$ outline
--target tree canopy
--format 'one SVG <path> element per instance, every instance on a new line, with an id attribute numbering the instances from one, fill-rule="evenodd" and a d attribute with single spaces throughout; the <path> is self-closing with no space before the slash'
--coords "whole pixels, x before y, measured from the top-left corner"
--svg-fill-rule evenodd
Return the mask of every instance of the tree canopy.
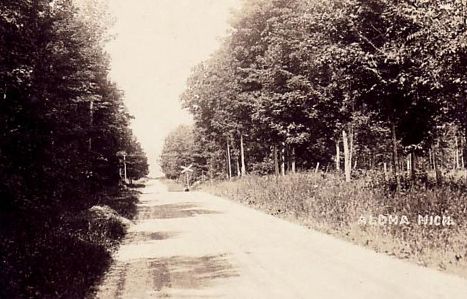
<path id="1" fill-rule="evenodd" d="M 384 0 L 256 1 L 243 1 L 243 7 L 232 17 L 232 30 L 218 51 L 194 69 L 186 90 L 181 99 L 183 104 L 194 116 L 196 130 L 208 138 L 199 138 L 197 142 L 215 142 L 218 156 L 236 161 L 241 139 L 245 141 L 244 155 L 250 170 L 262 169 L 265 162 L 271 164 L 275 160 L 292 170 L 296 160 L 298 167 L 305 169 L 314 167 L 318 162 L 324 167 L 335 162 L 341 142 L 348 146 L 348 153 L 353 167 L 369 169 L 390 161 L 395 172 L 400 166 L 400 155 L 413 154 L 428 160 L 427 154 L 443 138 L 440 129 L 445 125 L 455 128 L 458 136 L 465 138 L 466 126 L 465 112 L 466 80 L 465 76 L 466 50 L 466 10 L 461 1 Z M 227 169 L 222 163 L 217 171 Z"/>

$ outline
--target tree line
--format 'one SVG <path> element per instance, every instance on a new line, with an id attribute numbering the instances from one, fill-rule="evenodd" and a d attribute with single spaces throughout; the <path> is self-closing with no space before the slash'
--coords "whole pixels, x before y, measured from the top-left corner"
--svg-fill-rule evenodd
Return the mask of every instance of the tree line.
<path id="1" fill-rule="evenodd" d="M 110 24 L 101 1 L 41 0 L 1 0 L 0 5 L 0 229 L 2 263 L 1 288 L 5 297 L 26 296 L 30 298 L 37 296 L 27 292 L 34 292 L 34 277 L 54 266 L 50 264 L 39 270 L 40 261 L 34 267 L 34 256 L 47 260 L 45 256 L 40 257 L 40 248 L 52 239 L 54 233 L 63 229 L 63 215 L 77 215 L 102 201 L 102 194 L 111 190 L 118 190 L 122 180 L 119 170 L 124 165 L 117 153 L 122 150 L 127 153 L 130 160 L 128 164 L 130 178 L 137 179 L 147 174 L 147 159 L 129 126 L 131 117 L 123 103 L 124 95 L 109 78 L 110 62 L 103 46 L 109 37 L 107 30 Z M 49 241 L 33 242 L 40 235 Z M 74 249 L 79 250 L 74 240 Z"/>
<path id="2" fill-rule="evenodd" d="M 25 0 L 21 1 L 2 1 L 0 8 L 0 99 L 0 171 L 2 210 L 36 210 L 61 208 L 63 205 L 81 207 L 89 205 L 87 194 L 92 194 L 110 185 L 118 184 L 120 163 L 117 151 L 125 151 L 136 156 L 144 156 L 140 145 L 132 135 L 129 125 L 131 117 L 123 103 L 123 94 L 109 78 L 109 59 L 103 48 L 106 38 L 107 25 L 100 20 L 98 15 L 93 16 L 86 12 L 99 9 L 89 1 L 79 9 L 72 1 Z M 143 161 L 135 178 L 145 173 Z M 75 198 L 82 194 L 85 198 Z"/>
<path id="3" fill-rule="evenodd" d="M 401 173 L 407 170 L 413 177 L 418 171 L 432 170 L 439 175 L 441 169 L 460 169 L 465 167 L 467 120 L 466 106 L 467 80 L 465 69 L 467 61 L 467 7 L 463 1 L 381 0 L 245 0 L 241 9 L 232 16 L 231 31 L 219 50 L 208 59 L 194 68 L 186 90 L 181 98 L 182 105 L 194 115 L 192 159 L 199 172 L 211 176 L 224 176 L 243 175 L 248 172 L 285 174 L 299 169 L 344 170 L 347 180 L 351 179 L 352 170 L 392 170 L 394 180 L 399 181 Z"/>

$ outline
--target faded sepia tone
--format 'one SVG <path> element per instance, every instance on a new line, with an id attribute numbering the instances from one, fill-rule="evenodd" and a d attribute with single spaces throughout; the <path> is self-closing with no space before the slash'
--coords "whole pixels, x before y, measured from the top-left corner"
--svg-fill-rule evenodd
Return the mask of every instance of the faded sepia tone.
<path id="1" fill-rule="evenodd" d="M 94 298 L 98 299 L 169 298 L 380 298 L 467 299 L 467 1 L 459 0 L 1 0 L 0 5 L 0 298 Z"/>

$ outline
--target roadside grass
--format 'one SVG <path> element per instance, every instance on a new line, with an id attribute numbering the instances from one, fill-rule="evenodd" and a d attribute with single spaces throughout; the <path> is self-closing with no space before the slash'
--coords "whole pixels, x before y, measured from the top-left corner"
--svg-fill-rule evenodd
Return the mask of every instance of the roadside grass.
<path id="1" fill-rule="evenodd" d="M 203 184 L 202 190 L 216 195 L 223 196 L 262 210 L 268 213 L 347 240 L 383 253 L 412 261 L 421 265 L 449 272 L 467 278 L 467 193 L 464 183 L 446 181 L 442 186 L 428 181 L 414 185 L 403 179 L 403 189 L 398 193 L 391 191 L 391 183 L 386 182 L 381 174 L 375 173 L 362 174 L 351 183 L 346 183 L 340 175 L 329 173 L 299 173 L 276 178 L 275 176 L 247 176 L 241 179 Z M 424 217 L 419 224 L 418 215 L 441 216 L 449 216 L 456 225 L 424 225 Z M 370 216 L 377 217 L 382 214 L 381 223 L 386 219 L 386 224 L 370 223 Z M 407 216 L 409 224 L 401 224 L 402 216 Z M 388 224 L 389 214 L 394 221 Z M 397 225 L 395 219 L 397 215 Z"/>
<path id="2" fill-rule="evenodd" d="M 2 227 L 0 241 L 0 259 L 1 263 L 0 280 L 0 298 L 87 298 L 92 297 L 96 286 L 102 278 L 111 263 L 111 254 L 125 235 L 130 219 L 135 216 L 138 197 L 138 192 L 131 189 L 115 190 L 100 195 L 100 204 L 79 212 L 67 212 L 52 218 L 47 215 L 25 216 L 20 220 L 21 215 L 14 215 L 14 226 Z"/>

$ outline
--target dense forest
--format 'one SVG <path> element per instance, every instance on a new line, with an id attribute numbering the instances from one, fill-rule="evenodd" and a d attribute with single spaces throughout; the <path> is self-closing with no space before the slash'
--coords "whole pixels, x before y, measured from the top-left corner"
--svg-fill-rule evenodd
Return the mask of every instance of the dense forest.
<path id="1" fill-rule="evenodd" d="M 386 0 L 314 0 L 304 1 L 276 0 L 260 1 L 246 0 L 232 18 L 232 29 L 220 49 L 207 60 L 195 67 L 188 82 L 188 87 L 182 97 L 183 106 L 193 114 L 195 122 L 192 135 L 191 158 L 199 175 L 211 177 L 229 177 L 251 173 L 270 173 L 283 174 L 300 170 L 343 170 L 348 181 L 358 172 L 369 170 L 386 171 L 388 179 L 398 182 L 402 174 L 413 175 L 430 172 L 440 180 L 443 172 L 465 168 L 467 120 L 466 106 L 467 86 L 467 6 L 463 1 L 453 0 L 433 1 L 411 0 L 400 1 Z M 166 149 L 162 156 L 163 165 L 174 164 L 174 153 L 169 151 L 171 141 L 167 140 Z"/>
<path id="2" fill-rule="evenodd" d="M 109 58 L 103 47 L 108 39 L 109 18 L 102 1 L 40 0 L 1 0 L 0 5 L 0 245 L 0 298 L 83 298 L 109 261 L 109 249 L 123 233 L 123 226 L 107 217 L 105 221 L 98 218 L 106 211 L 113 215 L 112 208 L 127 218 L 133 213 L 136 196 L 125 187 L 121 175 L 124 161 L 127 165 L 129 179 L 138 179 L 147 174 L 147 161 L 142 149 L 129 128 L 131 117 L 123 103 L 124 95 L 109 78 Z"/>

